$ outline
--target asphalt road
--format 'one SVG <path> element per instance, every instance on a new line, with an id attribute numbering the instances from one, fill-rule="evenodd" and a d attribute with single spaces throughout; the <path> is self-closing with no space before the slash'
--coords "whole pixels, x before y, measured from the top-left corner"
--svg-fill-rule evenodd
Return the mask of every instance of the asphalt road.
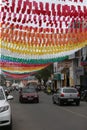
<path id="1" fill-rule="evenodd" d="M 62 106 L 54 105 L 52 102 L 52 96 L 50 95 L 48 95 L 42 92 L 39 93 L 40 97 L 40 103 L 36 104 L 35 103 L 31 103 L 23 104 L 19 103 L 18 96 L 18 92 L 15 92 L 13 93 L 14 99 L 15 100 L 11 101 L 12 110 L 13 120 L 13 130 L 87 130 L 87 102 L 81 102 L 81 105 L 79 106 L 72 105 L 70 106 L 66 106 L 68 105 Z"/>

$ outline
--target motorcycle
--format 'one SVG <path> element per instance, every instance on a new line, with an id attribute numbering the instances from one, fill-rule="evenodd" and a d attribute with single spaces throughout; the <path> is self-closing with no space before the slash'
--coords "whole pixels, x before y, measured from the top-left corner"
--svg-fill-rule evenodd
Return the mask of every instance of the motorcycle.
<path id="1" fill-rule="evenodd" d="M 81 100 L 83 101 L 87 101 L 87 90 L 83 90 L 81 93 Z"/>
<path id="2" fill-rule="evenodd" d="M 47 88 L 47 94 L 51 94 L 51 89 L 49 85 Z"/>

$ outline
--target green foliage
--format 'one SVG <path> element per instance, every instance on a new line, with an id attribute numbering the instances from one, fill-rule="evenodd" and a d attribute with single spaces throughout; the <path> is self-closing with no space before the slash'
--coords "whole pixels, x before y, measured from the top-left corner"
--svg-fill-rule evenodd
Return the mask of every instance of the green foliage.
<path id="1" fill-rule="evenodd" d="M 50 65 L 44 69 L 41 70 L 37 72 L 35 76 L 36 76 L 37 80 L 38 78 L 40 82 L 42 78 L 45 82 L 46 82 L 53 72 L 53 64 Z"/>
<path id="2" fill-rule="evenodd" d="M 4 86 L 2 85 L 4 85 L 6 80 L 4 76 L 1 74 L 0 75 L 0 85 Z"/>

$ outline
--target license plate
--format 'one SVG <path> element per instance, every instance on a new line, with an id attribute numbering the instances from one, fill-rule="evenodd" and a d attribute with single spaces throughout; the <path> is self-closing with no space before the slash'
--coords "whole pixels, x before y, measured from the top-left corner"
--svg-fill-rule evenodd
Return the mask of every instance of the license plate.
<path id="1" fill-rule="evenodd" d="M 68 101 L 73 101 L 73 99 L 68 99 Z"/>
<path id="2" fill-rule="evenodd" d="M 32 100 L 34 98 L 30 97 L 29 96 L 28 100 Z"/>

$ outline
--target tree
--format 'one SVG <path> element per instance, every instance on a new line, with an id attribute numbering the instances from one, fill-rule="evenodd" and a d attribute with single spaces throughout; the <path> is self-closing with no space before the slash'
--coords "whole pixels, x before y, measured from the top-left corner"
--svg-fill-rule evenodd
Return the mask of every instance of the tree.
<path id="1" fill-rule="evenodd" d="M 0 76 L 0 84 L 3 85 L 5 84 L 6 80 L 6 79 L 1 73 Z"/>
<path id="2" fill-rule="evenodd" d="M 37 72 L 35 76 L 36 76 L 37 80 L 38 78 L 41 83 L 41 79 L 42 79 L 46 82 L 53 72 L 53 64 L 50 65 L 44 69 L 41 70 Z"/>

